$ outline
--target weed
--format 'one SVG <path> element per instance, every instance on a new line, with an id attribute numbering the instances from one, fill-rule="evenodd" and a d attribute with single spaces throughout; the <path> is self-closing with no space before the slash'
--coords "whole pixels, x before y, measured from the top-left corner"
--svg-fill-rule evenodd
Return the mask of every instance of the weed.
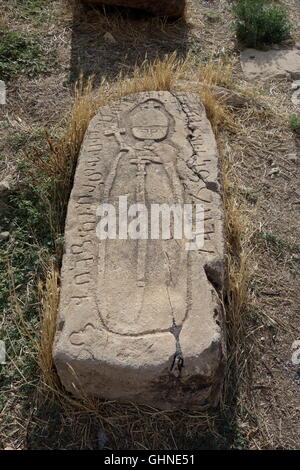
<path id="1" fill-rule="evenodd" d="M 212 23 L 216 22 L 220 20 L 220 16 L 219 13 L 213 10 L 206 10 L 204 14 L 206 19 L 210 22 Z"/>
<path id="2" fill-rule="evenodd" d="M 31 35 L 15 31 L 0 31 L 0 78 L 9 79 L 14 75 L 23 74 L 33 77 L 41 72 L 45 72 L 46 70 L 44 61 L 42 57 L 42 51 L 38 41 L 31 36 Z"/>
<path id="3" fill-rule="evenodd" d="M 41 146 L 45 143 L 45 137 L 46 133 L 44 129 L 41 129 L 33 133 L 29 131 L 23 131 L 16 133 L 12 135 L 7 138 L 7 143 L 11 150 L 15 152 L 23 151 L 25 148 L 27 153 Z"/>
<path id="4" fill-rule="evenodd" d="M 247 47 L 255 47 L 270 43 L 278 43 L 285 39 L 289 36 L 291 29 L 291 25 L 289 21 L 287 11 L 282 7 L 274 6 L 267 0 L 237 0 L 233 7 L 233 11 L 236 17 L 235 28 L 238 39 L 242 41 Z"/>
<path id="5" fill-rule="evenodd" d="M 49 6 L 49 2 L 46 0 L 17 0 L 18 4 L 18 8 L 20 15 L 20 20 L 30 21 L 33 25 L 41 24 L 45 23 L 51 16 L 49 11 L 45 7 Z"/>
<path id="6" fill-rule="evenodd" d="M 245 199 L 247 201 L 251 204 L 254 205 L 257 203 L 258 199 L 258 197 L 254 194 L 252 192 L 249 188 L 242 187 L 238 189 L 240 193 Z"/>
<path id="7" fill-rule="evenodd" d="M 290 242 L 279 237 L 271 233 L 267 232 L 256 232 L 255 237 L 259 240 L 263 240 L 267 249 L 275 256 L 278 261 L 283 261 L 287 256 L 296 255 L 300 254 L 300 245 L 294 243 L 290 243 Z"/>
<path id="8" fill-rule="evenodd" d="M 295 114 L 290 116 L 290 126 L 291 128 L 295 133 L 300 135 L 300 114 L 295 115 Z"/>

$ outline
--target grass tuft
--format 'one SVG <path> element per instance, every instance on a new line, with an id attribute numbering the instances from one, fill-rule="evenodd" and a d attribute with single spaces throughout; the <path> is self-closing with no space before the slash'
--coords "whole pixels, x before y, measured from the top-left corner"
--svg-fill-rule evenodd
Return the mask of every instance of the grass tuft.
<path id="1" fill-rule="evenodd" d="M 236 17 L 235 27 L 237 36 L 237 38 L 241 41 L 248 47 L 256 47 L 270 43 L 278 43 L 285 39 L 290 35 L 291 27 L 286 9 L 270 4 L 269 0 L 237 0 L 233 7 L 233 11 Z"/>

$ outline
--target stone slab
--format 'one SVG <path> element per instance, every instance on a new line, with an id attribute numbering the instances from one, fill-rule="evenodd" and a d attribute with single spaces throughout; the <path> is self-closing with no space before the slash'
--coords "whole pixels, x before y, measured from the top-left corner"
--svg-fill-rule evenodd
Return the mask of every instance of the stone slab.
<path id="1" fill-rule="evenodd" d="M 145 10 L 157 16 L 179 17 L 183 15 L 185 7 L 185 0 L 159 0 L 161 1 L 153 0 L 84 0 L 85 3 L 93 5 L 99 5 L 103 4 L 119 6 L 141 9 Z"/>
<path id="2" fill-rule="evenodd" d="M 241 66 L 246 78 L 249 79 L 261 79 L 265 80 L 273 78 L 281 78 L 288 77 L 286 78 L 299 79 L 300 77 L 300 49 L 296 47 L 292 49 L 262 51 L 254 49 L 246 49 L 241 52 Z"/>
<path id="3" fill-rule="evenodd" d="M 195 94 L 160 92 L 148 92 L 129 96 L 106 107 L 101 108 L 88 127 L 79 158 L 72 192 L 69 201 L 65 232 L 65 248 L 61 277 L 61 295 L 56 337 L 53 352 L 58 373 L 65 388 L 76 395 L 85 394 L 125 402 L 145 403 L 161 409 L 194 408 L 213 406 L 218 402 L 225 366 L 225 345 L 220 302 L 217 291 L 222 288 L 224 273 L 224 250 L 223 217 L 220 190 L 218 155 L 215 139 L 203 105 Z M 96 234 L 97 219 L 96 212 L 100 203 L 116 204 L 120 195 L 127 195 L 129 205 L 141 201 L 148 207 L 152 204 L 202 204 L 204 209 L 204 246 L 198 250 L 186 250 L 185 241 L 171 238 L 164 240 L 99 240 Z M 140 157 L 146 163 L 141 170 L 138 164 Z"/>

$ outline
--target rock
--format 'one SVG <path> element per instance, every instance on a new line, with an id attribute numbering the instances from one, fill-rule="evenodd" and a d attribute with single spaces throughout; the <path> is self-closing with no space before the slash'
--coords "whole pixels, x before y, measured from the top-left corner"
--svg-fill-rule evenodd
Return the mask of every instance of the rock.
<path id="1" fill-rule="evenodd" d="M 5 105 L 6 103 L 6 86 L 4 81 L 0 80 L 0 105 Z"/>
<path id="2" fill-rule="evenodd" d="M 297 163 L 298 159 L 297 154 L 293 153 L 294 154 L 288 154 L 287 157 L 288 160 L 293 163 Z"/>
<path id="3" fill-rule="evenodd" d="M 63 259 L 60 306 L 53 354 L 56 367 L 64 387 L 75 395 L 99 396 L 106 399 L 147 404 L 160 409 L 193 408 L 205 408 L 217 404 L 223 379 L 225 363 L 225 345 L 220 301 L 217 292 L 224 284 L 224 242 L 217 147 L 214 136 L 203 106 L 197 95 L 174 92 L 149 92 L 129 96 L 100 110 L 90 123 L 82 146 L 68 208 L 65 232 L 65 253 Z M 100 238 L 101 203 L 108 204 L 120 217 L 119 196 L 127 197 L 127 207 L 132 209 L 134 203 L 142 204 L 150 212 L 154 204 L 177 205 L 182 208 L 183 204 L 203 205 L 204 213 L 196 206 L 204 227 L 198 228 L 198 233 L 204 233 L 204 243 L 195 250 L 187 250 L 187 239 L 175 238 L 174 229 L 163 239 L 124 239 L 112 238 L 114 230 L 106 241 Z"/>
<path id="4" fill-rule="evenodd" d="M 103 37 L 105 41 L 110 42 L 108 43 L 116 44 L 117 42 L 113 35 L 109 32 L 106 32 Z"/>
<path id="5" fill-rule="evenodd" d="M 280 170 L 281 169 L 277 167 L 273 167 L 275 168 L 272 168 L 268 174 L 268 176 L 272 177 L 270 178 L 275 177 L 273 176 L 279 174 Z"/>
<path id="6" fill-rule="evenodd" d="M 0 365 L 5 365 L 6 363 L 6 346 L 4 341 L 2 340 L 0 340 Z"/>
<path id="7" fill-rule="evenodd" d="M 102 450 L 105 447 L 109 440 L 107 435 L 104 431 L 100 430 L 98 432 L 97 438 L 98 436 L 98 450 Z"/>
<path id="8" fill-rule="evenodd" d="M 293 104 L 296 106 L 300 106 L 300 89 L 297 89 L 292 95 L 291 99 Z"/>
<path id="9" fill-rule="evenodd" d="M 300 80 L 296 80 L 292 83 L 291 88 L 293 91 L 294 91 L 300 88 Z"/>
<path id="10" fill-rule="evenodd" d="M 1 232 L 0 235 L 0 239 L 3 240 L 7 240 L 9 238 L 10 234 L 10 233 L 6 231 L 7 232 Z"/>
<path id="11" fill-rule="evenodd" d="M 10 190 L 10 179 L 8 178 L 6 178 L 1 181 L 0 182 L 0 193 L 6 191 Z"/>
<path id="12" fill-rule="evenodd" d="M 82 0 L 86 3 L 92 5 L 100 5 L 105 4 L 119 6 L 134 8 L 143 9 L 157 16 L 181 17 L 184 13 L 185 7 L 185 0 L 159 0 L 161 1 L 153 0 Z"/>
<path id="13" fill-rule="evenodd" d="M 275 50 L 261 51 L 253 49 L 246 49 L 242 51 L 240 56 L 242 69 L 247 79 L 255 79 L 257 78 L 265 80 L 272 78 L 281 78 L 290 77 L 295 80 L 300 78 L 300 50 L 296 47 L 289 50 Z"/>

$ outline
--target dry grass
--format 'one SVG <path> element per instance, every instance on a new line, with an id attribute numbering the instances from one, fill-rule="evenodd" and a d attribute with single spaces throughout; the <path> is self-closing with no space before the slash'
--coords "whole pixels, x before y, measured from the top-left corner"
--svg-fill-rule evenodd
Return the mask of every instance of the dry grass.
<path id="1" fill-rule="evenodd" d="M 232 317 L 226 319 L 233 330 L 232 338 L 240 337 L 239 330 L 243 324 L 242 319 L 242 314 L 247 302 L 248 285 L 251 275 L 249 265 L 250 252 L 249 249 L 252 232 L 250 226 L 249 215 L 246 209 L 241 208 L 240 198 L 237 191 L 232 174 L 234 170 L 234 166 L 230 158 L 224 151 L 223 158 L 223 180 L 224 190 L 223 197 L 225 213 L 225 224 L 227 237 L 228 277 L 228 283 L 226 295 L 229 307 L 228 311 Z"/>
<path id="2" fill-rule="evenodd" d="M 7 18 L 4 12 L 1 13 L 2 16 L 0 18 L 0 31 L 3 31 L 7 29 L 8 27 L 8 23 Z"/>
<path id="3" fill-rule="evenodd" d="M 249 346 L 246 342 L 246 333 L 247 317 L 250 310 L 251 302 L 249 294 L 249 287 L 254 271 L 251 256 L 251 248 L 252 226 L 247 209 L 241 205 L 240 197 L 234 176 L 235 168 L 231 153 L 224 147 L 221 152 L 223 172 L 223 198 L 227 247 L 227 284 L 224 290 L 224 314 L 227 334 L 228 360 L 224 385 L 223 406 L 226 407 L 226 397 L 234 395 L 240 386 L 243 379 L 247 376 L 249 361 Z"/>
<path id="4" fill-rule="evenodd" d="M 53 371 L 52 349 L 56 328 L 56 321 L 59 302 L 59 285 L 58 287 L 59 274 L 56 267 L 53 264 L 50 268 L 46 279 L 45 286 L 40 282 L 38 287 L 39 289 L 41 300 L 41 309 L 42 315 L 40 321 L 40 338 L 38 363 L 43 375 L 43 379 L 46 384 L 53 389 L 57 388 L 59 384 L 57 376 Z"/>
<path id="5" fill-rule="evenodd" d="M 216 95 L 214 91 L 210 86 L 203 83 L 200 88 L 199 95 L 206 109 L 207 116 L 211 123 L 213 129 L 216 134 L 221 127 L 227 129 L 232 132 L 236 132 L 237 127 L 230 112 L 228 110 Z"/>
<path id="6" fill-rule="evenodd" d="M 198 75 L 200 81 L 208 85 L 214 85 L 223 86 L 227 88 L 232 88 L 233 84 L 232 65 L 219 60 L 220 61 L 210 61 L 202 67 L 200 67 L 198 73 L 195 75 Z"/>

